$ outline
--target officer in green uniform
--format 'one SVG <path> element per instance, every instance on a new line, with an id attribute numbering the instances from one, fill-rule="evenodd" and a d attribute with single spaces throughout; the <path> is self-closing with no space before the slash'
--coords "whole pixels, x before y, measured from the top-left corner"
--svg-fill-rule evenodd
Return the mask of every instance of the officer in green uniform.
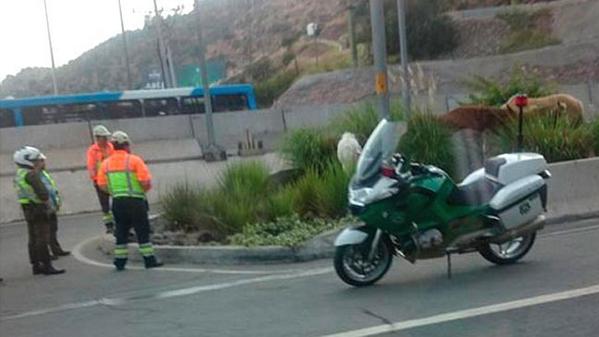
<path id="1" fill-rule="evenodd" d="M 27 223 L 29 240 L 28 249 L 34 275 L 38 274 L 51 275 L 64 273 L 65 269 L 55 269 L 52 265 L 48 249 L 50 238 L 50 227 L 49 214 L 51 213 L 49 192 L 42 181 L 41 177 L 41 173 L 45 157 L 37 148 L 26 146 L 15 152 L 13 158 L 18 167 L 14 182 L 18 197 L 18 200 L 21 205 Z"/>
<path id="2" fill-rule="evenodd" d="M 57 213 L 62 205 L 62 200 L 59 193 L 56 182 L 46 170 L 45 164 L 45 160 L 44 160 L 41 173 L 41 179 L 49 193 L 49 202 L 50 210 L 49 214 L 50 230 L 49 248 L 52 254 L 51 258 L 54 260 L 61 256 L 69 256 L 71 252 L 63 250 L 57 239 L 58 223 Z"/>

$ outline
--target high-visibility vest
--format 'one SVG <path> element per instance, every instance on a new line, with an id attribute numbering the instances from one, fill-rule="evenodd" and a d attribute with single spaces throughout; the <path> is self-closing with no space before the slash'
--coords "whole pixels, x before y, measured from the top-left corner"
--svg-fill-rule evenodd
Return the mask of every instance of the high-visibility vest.
<path id="1" fill-rule="evenodd" d="M 115 157 L 111 157 L 106 160 L 104 168 L 107 179 L 107 187 L 110 194 L 113 198 L 126 197 L 131 197 L 144 199 L 146 198 L 144 190 L 141 185 L 135 172 L 131 168 L 129 164 L 130 155 L 126 155 L 125 160 L 124 169 L 111 169 L 111 160 Z"/>
<path id="2" fill-rule="evenodd" d="M 61 200 L 57 186 L 54 180 L 53 179 L 46 170 L 42 170 L 41 175 L 42 181 L 46 187 L 49 193 L 52 204 L 54 210 L 60 208 L 61 204 Z"/>
<path id="3" fill-rule="evenodd" d="M 31 170 L 23 168 L 18 168 L 14 182 L 14 186 L 17 192 L 19 204 L 42 204 L 44 203 L 36 194 L 33 188 L 26 180 L 26 176 Z"/>

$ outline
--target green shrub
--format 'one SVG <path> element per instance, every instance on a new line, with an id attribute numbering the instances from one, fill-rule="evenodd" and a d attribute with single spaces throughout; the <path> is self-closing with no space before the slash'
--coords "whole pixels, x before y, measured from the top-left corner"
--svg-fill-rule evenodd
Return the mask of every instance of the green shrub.
<path id="1" fill-rule="evenodd" d="M 320 172 L 325 168 L 330 160 L 335 157 L 336 149 L 336 140 L 330 136 L 326 135 L 323 131 L 315 129 L 300 129 L 291 131 L 285 138 L 282 145 L 281 150 L 284 157 L 291 162 L 294 167 L 298 169 L 305 170 L 314 169 Z"/>
<path id="2" fill-rule="evenodd" d="M 357 105 L 347 110 L 333 120 L 330 128 L 337 139 L 345 132 L 352 132 L 363 146 L 371 133 L 379 122 L 379 116 L 377 108 L 373 102 L 366 102 Z M 403 106 L 400 100 L 395 100 L 391 100 L 390 108 L 391 120 L 401 120 L 403 117 Z"/>
<path id="3" fill-rule="evenodd" d="M 287 66 L 292 61 L 296 58 L 296 56 L 294 52 L 290 50 L 286 50 L 282 57 L 282 61 L 283 65 Z"/>
<path id="4" fill-rule="evenodd" d="M 332 229 L 339 228 L 344 222 L 339 220 L 337 221 L 332 221 L 320 219 L 305 220 L 296 215 L 279 218 L 273 222 L 256 223 L 246 226 L 241 233 L 229 237 L 229 242 L 235 245 L 252 246 L 261 246 L 276 245 L 292 247 L 296 247 L 301 246 L 304 242 L 321 233 Z"/>
<path id="5" fill-rule="evenodd" d="M 406 4 L 406 22 L 408 51 L 410 59 L 430 59 L 452 51 L 458 46 L 458 33 L 455 23 L 450 16 L 444 14 L 446 7 L 444 1 L 434 0 L 409 0 Z M 388 54 L 399 54 L 399 40 L 398 25 L 397 4 L 396 0 L 384 0 L 385 17 L 386 43 Z M 356 38 L 358 44 L 371 44 L 370 16 L 367 1 L 357 3 L 355 15 L 356 19 Z"/>
<path id="6" fill-rule="evenodd" d="M 561 42 L 549 33 L 537 28 L 538 22 L 544 18 L 551 19 L 551 12 L 548 10 L 541 10 L 532 12 L 520 10 L 512 10 L 510 11 L 498 13 L 496 17 L 507 23 L 510 28 L 510 34 L 501 42 L 500 52 L 505 53 L 510 53 L 524 50 L 540 48 L 549 45 L 558 44 Z"/>
<path id="7" fill-rule="evenodd" d="M 170 225 L 167 229 L 172 230 L 181 230 L 187 232 L 200 229 L 203 219 L 201 209 L 204 205 L 204 195 L 199 187 L 191 185 L 187 183 L 179 183 L 167 192 L 159 197 L 164 211 L 164 217 L 168 220 Z"/>
<path id="8" fill-rule="evenodd" d="M 591 123 L 589 127 L 591 135 L 593 141 L 593 145 L 594 151 L 596 156 L 599 156 L 599 118 L 595 120 L 595 121 Z"/>
<path id="9" fill-rule="evenodd" d="M 533 115 L 525 116 L 523 123 L 523 150 L 540 153 L 546 158 L 548 162 L 554 162 L 584 158 L 588 156 L 591 151 L 593 145 L 593 141 L 589 125 L 576 123 L 569 120 L 566 115 L 556 116 L 549 114 Z M 508 152 L 515 151 L 517 147 L 517 140 L 518 120 L 515 118 L 508 122 L 506 126 L 497 130 L 495 134 L 491 139 L 491 146 L 495 147 L 497 152 Z"/>
<path id="10" fill-rule="evenodd" d="M 500 106 L 505 103 L 514 95 L 520 93 L 524 93 L 531 97 L 539 97 L 549 95 L 555 92 L 554 86 L 541 80 L 538 76 L 528 73 L 519 68 L 514 68 L 508 80 L 506 81 L 500 81 L 495 79 L 476 76 L 466 82 L 467 87 L 474 93 L 470 94 L 468 104 L 477 104 L 489 106 Z"/>
<path id="11" fill-rule="evenodd" d="M 166 229 L 177 231 L 191 232 L 201 230 L 207 230 L 214 231 L 217 235 L 223 225 L 218 219 L 213 216 L 211 211 L 212 205 L 211 200 L 208 196 L 209 192 L 202 189 L 198 186 L 187 183 L 181 183 L 176 185 L 165 194 L 160 196 L 160 201 L 164 211 L 164 217 L 168 220 L 169 224 Z"/>
<path id="12" fill-rule="evenodd" d="M 320 173 L 313 168 L 308 168 L 300 179 L 289 187 L 293 189 L 293 206 L 294 212 L 305 218 L 313 218 L 318 216 L 319 212 L 319 207 L 318 192 L 321 181 Z"/>
<path id="13" fill-rule="evenodd" d="M 256 97 L 259 106 L 264 107 L 270 107 L 274 101 L 276 99 L 290 87 L 299 75 L 294 71 L 285 71 L 276 74 L 275 76 L 263 80 L 257 83 L 255 87 Z"/>
<path id="14" fill-rule="evenodd" d="M 442 169 L 452 177 L 455 171 L 455 164 L 454 149 L 451 140 L 451 132 L 449 128 L 443 124 L 434 116 L 430 114 L 418 113 L 413 115 L 408 123 L 408 132 L 402 136 L 399 145 L 399 151 L 411 160 L 427 164 L 434 165 Z"/>
<path id="15" fill-rule="evenodd" d="M 254 82 L 259 82 L 264 81 L 270 77 L 275 70 L 273 65 L 269 58 L 265 57 L 257 61 L 252 63 L 247 67 L 246 72 Z"/>
<path id="16" fill-rule="evenodd" d="M 269 171 L 263 162 L 255 161 L 249 161 L 247 162 L 239 162 L 229 165 L 225 171 L 219 176 L 218 181 L 220 188 L 230 194 L 240 194 L 247 193 L 257 195 L 261 195 L 266 194 L 269 182 Z"/>
<path id="17" fill-rule="evenodd" d="M 527 30 L 523 31 L 518 31 L 510 34 L 501 43 L 499 51 L 501 53 L 512 53 L 526 50 L 542 48 L 546 46 L 559 44 L 560 40 L 546 33 L 536 30 Z"/>
<path id="18" fill-rule="evenodd" d="M 337 161 L 332 161 L 323 172 L 321 176 L 321 182 L 316 188 L 316 195 L 318 215 L 325 218 L 338 218 L 346 215 L 348 203 L 348 186 L 350 177 L 348 175 Z"/>

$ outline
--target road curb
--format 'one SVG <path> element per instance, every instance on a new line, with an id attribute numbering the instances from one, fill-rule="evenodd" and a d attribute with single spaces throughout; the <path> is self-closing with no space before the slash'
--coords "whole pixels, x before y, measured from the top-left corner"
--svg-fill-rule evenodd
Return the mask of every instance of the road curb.
<path id="1" fill-rule="evenodd" d="M 332 258 L 334 254 L 334 240 L 341 229 L 324 232 L 299 247 L 268 246 L 258 247 L 230 246 L 185 246 L 155 245 L 156 256 L 166 263 L 208 264 L 223 265 L 264 264 L 269 264 L 295 262 L 305 262 L 319 259 Z M 98 241 L 98 249 L 106 255 L 111 255 L 114 247 L 114 237 L 110 235 L 105 235 Z M 137 244 L 132 242 L 129 246 L 129 259 L 133 261 L 141 261 L 142 257 L 137 250 Z"/>

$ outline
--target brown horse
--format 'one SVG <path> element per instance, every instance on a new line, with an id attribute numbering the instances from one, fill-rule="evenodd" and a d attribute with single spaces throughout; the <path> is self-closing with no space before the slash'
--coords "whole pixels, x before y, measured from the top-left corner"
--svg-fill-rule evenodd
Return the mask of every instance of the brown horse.
<path id="1" fill-rule="evenodd" d="M 542 114 L 546 113 L 559 114 L 564 113 L 567 115 L 571 122 L 578 123 L 583 122 L 583 118 L 584 108 L 582 102 L 569 94 L 556 94 L 547 96 L 535 98 L 528 98 L 528 105 L 523 108 L 523 112 L 525 115 L 538 113 Z M 516 105 L 515 100 L 516 95 L 514 95 L 501 107 L 508 110 L 514 114 L 518 113 L 519 109 Z"/>
<path id="2" fill-rule="evenodd" d="M 454 109 L 440 116 L 439 115 L 439 120 L 450 127 L 457 129 L 469 129 L 481 132 L 491 129 L 494 129 L 502 125 L 511 117 L 516 116 L 510 110 L 492 107 L 482 106 L 462 106 Z"/>

